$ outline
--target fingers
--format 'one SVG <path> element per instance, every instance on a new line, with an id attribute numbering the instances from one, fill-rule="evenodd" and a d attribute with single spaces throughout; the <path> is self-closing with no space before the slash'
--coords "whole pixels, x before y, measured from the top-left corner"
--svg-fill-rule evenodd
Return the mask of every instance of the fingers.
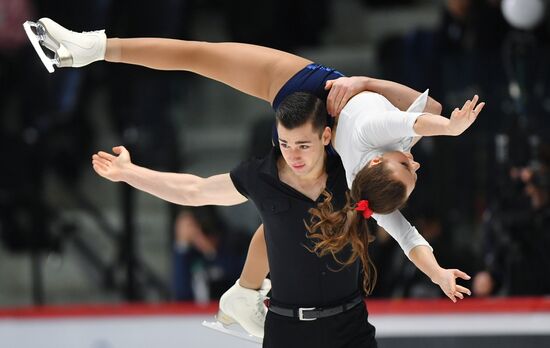
<path id="1" fill-rule="evenodd" d="M 457 292 L 463 293 L 464 294 L 471 295 L 471 291 L 468 288 L 458 285 L 456 287 Z"/>
<path id="2" fill-rule="evenodd" d="M 452 302 L 456 303 L 457 301 L 455 295 L 454 297 L 454 293 L 449 293 L 445 294 L 450 298 Z"/>
<path id="3" fill-rule="evenodd" d="M 345 92 L 343 88 L 342 87 L 338 85 L 334 85 L 331 89 L 329 93 L 329 95 L 327 99 L 327 111 L 330 115 L 335 116 L 337 115 L 337 111 L 342 99 Z"/>
<path id="4" fill-rule="evenodd" d="M 338 94 L 334 104 L 333 110 L 331 114 L 333 116 L 338 116 L 344 105 L 347 97 L 347 92 L 343 90 L 340 90 Z"/>
<path id="5" fill-rule="evenodd" d="M 465 295 L 471 295 L 471 291 L 467 288 L 463 286 L 456 284 L 455 280 L 453 280 L 450 285 L 450 289 L 446 295 L 455 303 L 457 302 L 457 299 L 463 300 Z M 460 278 L 466 280 L 472 279 L 469 275 L 457 269 L 453 269 L 452 272 L 455 278 Z"/>
<path id="6" fill-rule="evenodd" d="M 100 175 L 104 176 L 107 171 L 107 168 L 103 165 L 99 163 L 93 162 L 93 169 Z"/>
<path id="7" fill-rule="evenodd" d="M 95 171 L 101 176 L 105 176 L 109 169 L 109 162 L 106 160 L 101 158 L 97 155 L 93 155 L 92 158 L 92 166 Z"/>
<path id="8" fill-rule="evenodd" d="M 473 109 L 474 109 L 475 106 L 479 100 L 479 96 L 476 94 L 472 100 L 471 105 L 470 103 L 470 108 Z"/>
<path id="9" fill-rule="evenodd" d="M 476 106 L 476 107 L 473 112 L 476 117 L 477 117 L 484 107 L 485 106 L 485 102 L 483 102 Z"/>
<path id="10" fill-rule="evenodd" d="M 98 154 L 93 156 L 97 156 L 102 159 L 109 160 L 107 161 L 112 161 L 116 159 L 116 157 L 111 154 L 107 153 L 103 151 L 100 151 L 97 153 Z"/>
<path id="11" fill-rule="evenodd" d="M 335 116 L 339 116 L 344 107 L 345 107 L 350 99 L 354 96 L 350 90 L 346 91 L 346 92 L 341 99 L 337 110 Z"/>
<path id="12" fill-rule="evenodd" d="M 461 110 L 467 110 L 467 109 L 469 106 L 471 102 L 471 100 L 467 100 L 462 107 Z"/>
<path id="13" fill-rule="evenodd" d="M 92 161 L 95 162 L 104 163 L 102 162 L 109 161 L 99 156 L 99 154 L 93 154 L 92 157 Z"/>
<path id="14" fill-rule="evenodd" d="M 471 291 L 468 288 L 458 285 L 457 284 L 456 289 L 453 294 L 455 299 L 457 298 L 462 299 L 464 299 L 464 296 L 465 294 L 469 296 L 471 295 Z M 449 296 L 451 299 L 452 301 L 452 297 Z M 456 302 L 455 300 L 454 302 Z"/>
<path id="15" fill-rule="evenodd" d="M 465 280 L 469 280 L 473 277 L 471 277 L 467 274 L 458 269 L 453 269 L 453 273 L 455 277 L 464 279 Z"/>
<path id="16" fill-rule="evenodd" d="M 478 95 L 474 95 L 474 96 L 468 105 L 467 109 L 465 111 L 468 113 L 466 114 L 470 116 L 474 115 L 473 111 L 479 99 Z"/>
<path id="17" fill-rule="evenodd" d="M 119 154 L 126 150 L 124 146 L 115 146 L 117 147 L 113 147 L 112 149 L 115 154 Z"/>
<path id="18" fill-rule="evenodd" d="M 338 86 L 333 86 L 331 83 L 331 88 L 327 97 L 326 108 L 327 106 L 327 111 L 331 116 L 333 111 L 337 93 L 338 93 Z"/>
<path id="19" fill-rule="evenodd" d="M 473 100 L 467 100 L 462 107 L 461 110 L 469 112 L 471 112 L 477 103 L 479 99 L 478 95 L 473 95 L 475 96 L 471 99 Z"/>
<path id="20" fill-rule="evenodd" d="M 460 278 L 465 280 L 469 280 L 472 278 L 469 275 L 464 272 L 457 269 L 453 269 L 453 275 L 454 273 L 455 277 Z"/>
<path id="21" fill-rule="evenodd" d="M 110 166 L 111 162 L 111 160 L 107 159 L 102 157 L 97 154 L 94 154 L 92 157 L 92 162 L 94 165 L 97 164 L 102 166 L 106 168 Z"/>
<path id="22" fill-rule="evenodd" d="M 327 90 L 331 89 L 335 80 L 327 80 L 325 84 L 325 90 Z"/>

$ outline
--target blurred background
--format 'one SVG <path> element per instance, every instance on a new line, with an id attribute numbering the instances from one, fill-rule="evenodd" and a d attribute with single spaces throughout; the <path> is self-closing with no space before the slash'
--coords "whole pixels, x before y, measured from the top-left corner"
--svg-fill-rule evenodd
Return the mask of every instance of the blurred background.
<path id="1" fill-rule="evenodd" d="M 137 0 L 0 0 L 0 307 L 7 308 L 40 305 L 191 301 L 205 303 L 218 298 L 239 276 L 250 238 L 260 222 L 251 204 L 228 208 L 207 207 L 191 209 L 171 205 L 121 184 L 111 183 L 94 174 L 90 164 L 92 153 L 122 144 L 129 149 L 135 163 L 159 170 L 187 172 L 203 176 L 229 171 L 242 160 L 268 151 L 273 113 L 268 104 L 237 92 L 224 85 L 188 73 L 151 71 L 144 68 L 100 62 L 82 69 L 60 69 L 49 75 L 23 33 L 22 22 L 48 16 L 74 31 L 106 29 L 108 37 L 154 36 L 210 41 L 237 41 L 264 45 L 293 52 L 350 75 L 363 75 L 397 81 L 421 91 L 430 88 L 430 94 L 444 106 L 444 116 L 476 93 L 488 104 L 474 126 L 460 137 L 423 139 L 412 152 L 422 165 L 416 189 L 403 213 L 432 245 L 442 266 L 462 269 L 473 276 L 467 284 L 477 297 L 550 295 L 550 203 L 550 94 L 548 2 L 541 0 L 373 0 L 305 1 Z M 373 298 L 440 298 L 443 293 L 410 263 L 395 242 L 381 229 L 371 247 L 379 277 Z"/>

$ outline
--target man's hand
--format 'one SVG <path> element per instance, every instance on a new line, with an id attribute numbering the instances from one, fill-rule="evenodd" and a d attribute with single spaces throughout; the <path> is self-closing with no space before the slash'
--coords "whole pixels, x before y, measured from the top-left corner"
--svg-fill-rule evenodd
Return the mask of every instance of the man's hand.
<path id="1" fill-rule="evenodd" d="M 330 90 L 327 99 L 327 110 L 330 115 L 334 117 L 338 116 L 343 108 L 352 97 L 361 92 L 366 90 L 369 78 L 365 77 L 359 77 L 341 77 L 335 80 L 327 80 L 325 86 L 325 90 Z"/>
<path id="2" fill-rule="evenodd" d="M 101 176 L 114 182 L 118 182 L 123 180 L 124 171 L 131 163 L 130 153 L 122 146 L 117 146 L 112 149 L 117 156 L 101 151 L 100 151 L 92 156 L 92 161 L 93 169 Z"/>
<path id="3" fill-rule="evenodd" d="M 467 288 L 456 284 L 456 279 L 460 278 L 468 281 L 471 277 L 465 273 L 457 269 L 444 269 L 442 268 L 431 281 L 438 284 L 447 297 L 449 297 L 453 302 L 457 303 L 457 298 L 462 299 L 464 298 L 464 294 L 471 295 L 471 291 Z"/>
<path id="4" fill-rule="evenodd" d="M 476 106 L 479 98 L 476 94 L 472 100 L 467 100 L 461 109 L 455 108 L 451 115 L 449 122 L 448 128 L 448 134 L 451 135 L 457 136 L 461 134 L 472 125 L 475 121 L 477 117 L 482 110 L 485 104 L 484 102 L 480 103 Z"/>

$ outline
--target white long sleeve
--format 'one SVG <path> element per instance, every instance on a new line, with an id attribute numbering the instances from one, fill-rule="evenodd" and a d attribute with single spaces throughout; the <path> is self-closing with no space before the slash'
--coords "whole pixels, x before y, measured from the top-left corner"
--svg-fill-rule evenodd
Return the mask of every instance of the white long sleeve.
<path id="1" fill-rule="evenodd" d="M 410 258 L 410 251 L 417 246 L 424 245 L 429 247 L 433 252 L 433 249 L 427 241 L 422 236 L 415 227 L 411 225 L 399 211 L 395 211 L 391 213 L 383 215 L 381 214 L 373 214 L 373 218 L 377 221 L 378 225 L 385 229 L 398 243 L 406 255 Z"/>

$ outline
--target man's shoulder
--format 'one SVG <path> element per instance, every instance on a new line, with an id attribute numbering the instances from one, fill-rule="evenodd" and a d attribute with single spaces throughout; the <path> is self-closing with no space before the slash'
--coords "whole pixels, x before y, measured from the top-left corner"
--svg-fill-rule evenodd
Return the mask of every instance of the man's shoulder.
<path id="1" fill-rule="evenodd" d="M 270 174 L 276 167 L 277 153 L 272 149 L 269 153 L 264 156 L 252 156 L 244 160 L 236 167 L 231 171 L 231 176 L 242 175 L 256 175 L 260 173 L 265 173 Z"/>

